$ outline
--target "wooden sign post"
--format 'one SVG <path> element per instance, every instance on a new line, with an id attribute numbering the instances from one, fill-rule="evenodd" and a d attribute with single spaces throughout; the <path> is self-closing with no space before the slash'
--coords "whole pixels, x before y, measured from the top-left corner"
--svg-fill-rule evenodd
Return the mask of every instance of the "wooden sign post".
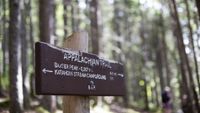
<path id="1" fill-rule="evenodd" d="M 65 40 L 63 48 L 58 47 L 42 42 L 37 42 L 35 45 L 35 56 L 36 88 L 36 94 L 49 95 L 69 95 L 63 97 L 64 113 L 89 113 L 89 101 L 88 96 L 124 96 L 125 92 L 125 77 L 123 71 L 123 65 L 117 62 L 113 61 L 106 60 L 94 54 L 86 53 L 88 50 L 88 38 L 87 33 L 82 32 L 78 32 L 73 34 Z"/>
<path id="2" fill-rule="evenodd" d="M 63 113 L 90 113 L 89 100 L 89 96 L 64 96 L 63 99 Z M 88 52 L 88 34 L 84 32 L 77 32 L 73 34 L 65 40 L 64 44 L 64 48 L 70 48 L 74 50 Z"/>

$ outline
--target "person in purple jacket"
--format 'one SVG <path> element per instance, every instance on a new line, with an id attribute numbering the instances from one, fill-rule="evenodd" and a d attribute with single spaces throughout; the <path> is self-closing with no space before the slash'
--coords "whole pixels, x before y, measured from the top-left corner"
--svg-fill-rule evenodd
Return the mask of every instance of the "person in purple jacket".
<path id="1" fill-rule="evenodd" d="M 163 113 L 172 113 L 172 109 L 171 96 L 171 92 L 169 87 L 165 87 L 164 91 L 162 93 L 162 99 L 163 109 Z"/>

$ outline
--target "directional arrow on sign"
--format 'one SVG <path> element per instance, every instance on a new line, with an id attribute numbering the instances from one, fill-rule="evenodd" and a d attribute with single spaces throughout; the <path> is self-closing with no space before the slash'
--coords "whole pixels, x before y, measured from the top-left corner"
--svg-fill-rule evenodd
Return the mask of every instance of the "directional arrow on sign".
<path id="1" fill-rule="evenodd" d="M 52 73 L 53 71 L 52 70 L 48 70 L 45 68 L 44 67 L 42 71 L 44 71 L 42 72 L 46 74 L 47 72 Z"/>

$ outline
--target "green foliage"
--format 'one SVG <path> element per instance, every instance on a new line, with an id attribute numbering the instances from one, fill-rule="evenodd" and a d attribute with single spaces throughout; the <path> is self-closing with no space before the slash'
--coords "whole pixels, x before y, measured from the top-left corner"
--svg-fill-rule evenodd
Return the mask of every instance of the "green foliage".
<path id="1" fill-rule="evenodd" d="M 0 108 L 7 108 L 8 109 L 10 104 L 10 100 L 7 98 L 0 98 Z"/>
<path id="2" fill-rule="evenodd" d="M 38 113 L 51 113 L 49 112 L 42 107 L 38 107 L 34 110 Z"/>

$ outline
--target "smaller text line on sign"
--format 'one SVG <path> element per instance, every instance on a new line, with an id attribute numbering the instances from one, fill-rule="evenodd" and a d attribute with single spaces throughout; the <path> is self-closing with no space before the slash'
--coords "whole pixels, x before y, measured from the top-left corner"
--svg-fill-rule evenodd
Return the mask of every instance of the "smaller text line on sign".
<path id="1" fill-rule="evenodd" d="M 125 78 L 123 70 L 123 65 L 119 63 L 112 61 L 105 60 L 101 58 L 96 55 L 79 51 L 73 51 L 66 49 L 61 48 L 42 42 L 37 42 L 35 45 L 35 52 L 36 58 L 35 56 L 36 86 L 36 94 L 57 95 L 79 95 L 102 96 L 123 96 L 125 93 Z"/>

